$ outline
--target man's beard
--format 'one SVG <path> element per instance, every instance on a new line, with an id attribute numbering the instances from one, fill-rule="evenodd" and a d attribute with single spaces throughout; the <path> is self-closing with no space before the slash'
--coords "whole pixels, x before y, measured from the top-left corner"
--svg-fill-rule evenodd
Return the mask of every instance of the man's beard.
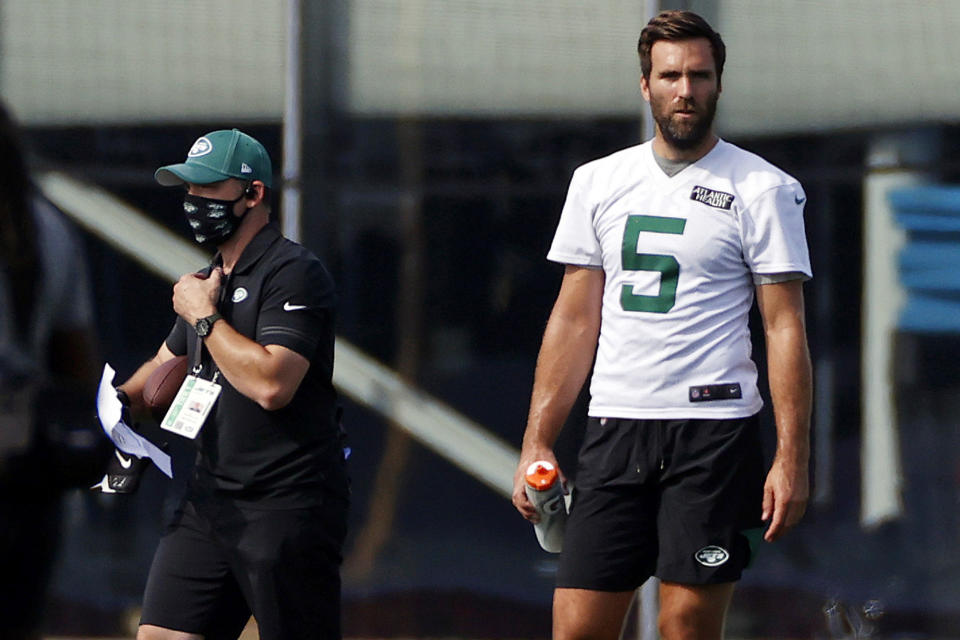
<path id="1" fill-rule="evenodd" d="M 678 121 L 673 118 L 674 110 L 656 100 L 651 100 L 651 108 L 654 118 L 665 141 L 674 148 L 685 151 L 696 148 L 707 138 L 711 131 L 716 109 L 719 93 L 713 93 L 707 100 L 702 111 L 693 118 L 685 121 Z M 688 100 L 684 106 L 689 108 L 696 104 Z"/>

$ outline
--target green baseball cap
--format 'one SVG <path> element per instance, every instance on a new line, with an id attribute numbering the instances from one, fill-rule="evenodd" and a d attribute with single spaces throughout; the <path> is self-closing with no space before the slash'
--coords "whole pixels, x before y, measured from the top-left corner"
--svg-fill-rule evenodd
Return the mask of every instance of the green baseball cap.
<path id="1" fill-rule="evenodd" d="M 242 180 L 260 180 L 268 187 L 272 187 L 272 165 L 268 154 L 262 144 L 252 137 L 236 129 L 213 131 L 197 139 L 189 151 L 186 160 L 182 163 L 169 165 L 159 168 L 155 173 L 155 178 L 162 186 L 173 186 L 185 183 L 200 184 L 207 184 L 224 180 L 232 177 Z"/>

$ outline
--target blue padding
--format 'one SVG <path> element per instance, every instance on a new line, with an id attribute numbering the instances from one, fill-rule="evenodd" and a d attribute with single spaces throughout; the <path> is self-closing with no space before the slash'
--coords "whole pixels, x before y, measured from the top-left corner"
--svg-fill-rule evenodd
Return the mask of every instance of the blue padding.
<path id="1" fill-rule="evenodd" d="M 900 314 L 899 329 L 919 333 L 960 333 L 960 186 L 924 186 L 894 190 L 888 194 L 896 220 L 907 233 L 907 241 L 899 256 L 900 280 L 907 292 L 907 301 Z"/>
<path id="2" fill-rule="evenodd" d="M 905 229 L 909 231 L 944 232 L 960 232 L 960 217 L 949 217 L 945 215 L 933 215 L 918 213 L 898 213 L 895 216 L 898 223 Z M 954 216 L 960 216 L 960 213 L 955 213 Z"/>
<path id="3" fill-rule="evenodd" d="M 960 276 L 960 242 L 937 242 L 924 240 L 916 241 L 911 240 L 902 249 L 898 259 L 901 282 L 908 290 L 917 289 L 945 291 L 960 291 L 958 280 Z"/>
<path id="4" fill-rule="evenodd" d="M 898 216 L 902 214 L 923 214 L 931 216 L 942 216 L 950 218 L 955 218 L 960 215 L 960 186 L 929 185 L 925 186 L 896 189 L 889 192 L 888 197 L 891 204 Z"/>
<path id="5" fill-rule="evenodd" d="M 901 251 L 900 261 L 903 268 L 920 268 L 940 266 L 951 266 L 955 268 L 960 266 L 960 242 L 946 242 L 926 239 L 922 240 L 911 239 Z"/>
<path id="6" fill-rule="evenodd" d="M 903 331 L 918 333 L 957 333 L 960 329 L 960 300 L 952 300 L 920 295 L 910 295 L 900 314 L 898 328 Z"/>

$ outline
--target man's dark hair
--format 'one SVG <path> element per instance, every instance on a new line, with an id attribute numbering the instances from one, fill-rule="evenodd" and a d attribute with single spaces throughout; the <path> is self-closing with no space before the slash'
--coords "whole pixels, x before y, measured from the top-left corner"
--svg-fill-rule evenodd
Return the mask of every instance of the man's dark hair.
<path id="1" fill-rule="evenodd" d="M 668 10 L 660 13 L 652 19 L 642 31 L 638 42 L 638 46 L 642 75 L 649 79 L 652 67 L 651 52 L 654 43 L 662 40 L 677 41 L 699 38 L 706 38 L 710 43 L 716 67 L 717 80 L 719 85 L 725 61 L 725 46 L 719 34 L 698 14 L 683 10 Z"/>

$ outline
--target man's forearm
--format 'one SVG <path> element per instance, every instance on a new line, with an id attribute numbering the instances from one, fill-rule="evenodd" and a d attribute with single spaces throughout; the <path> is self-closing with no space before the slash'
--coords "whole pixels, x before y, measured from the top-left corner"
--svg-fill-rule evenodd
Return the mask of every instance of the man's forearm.
<path id="1" fill-rule="evenodd" d="M 767 338 L 769 380 L 777 430 L 777 443 L 776 456 L 805 466 L 809 458 L 809 438 L 812 397 L 812 369 L 804 331 L 802 326 L 770 331 Z"/>
<path id="2" fill-rule="evenodd" d="M 584 267 L 567 266 L 558 296 L 547 324 L 538 358 L 528 420 L 523 440 L 522 461 L 552 448 L 593 364 L 600 330 L 602 298 L 605 278 L 602 270 Z"/>
<path id="3" fill-rule="evenodd" d="M 309 366 L 309 361 L 295 352 L 277 347 L 266 347 L 239 333 L 224 320 L 216 322 L 209 336 L 204 340 L 205 346 L 222 374 L 237 391 L 269 410 L 280 408 L 288 403 L 295 393 Z M 275 352 L 281 350 L 286 352 L 282 355 Z"/>
<path id="4" fill-rule="evenodd" d="M 595 356 L 597 333 L 593 327 L 579 327 L 567 320 L 552 318 L 546 330 L 538 359 L 527 427 L 524 437 L 523 449 L 552 448 L 586 379 Z"/>

